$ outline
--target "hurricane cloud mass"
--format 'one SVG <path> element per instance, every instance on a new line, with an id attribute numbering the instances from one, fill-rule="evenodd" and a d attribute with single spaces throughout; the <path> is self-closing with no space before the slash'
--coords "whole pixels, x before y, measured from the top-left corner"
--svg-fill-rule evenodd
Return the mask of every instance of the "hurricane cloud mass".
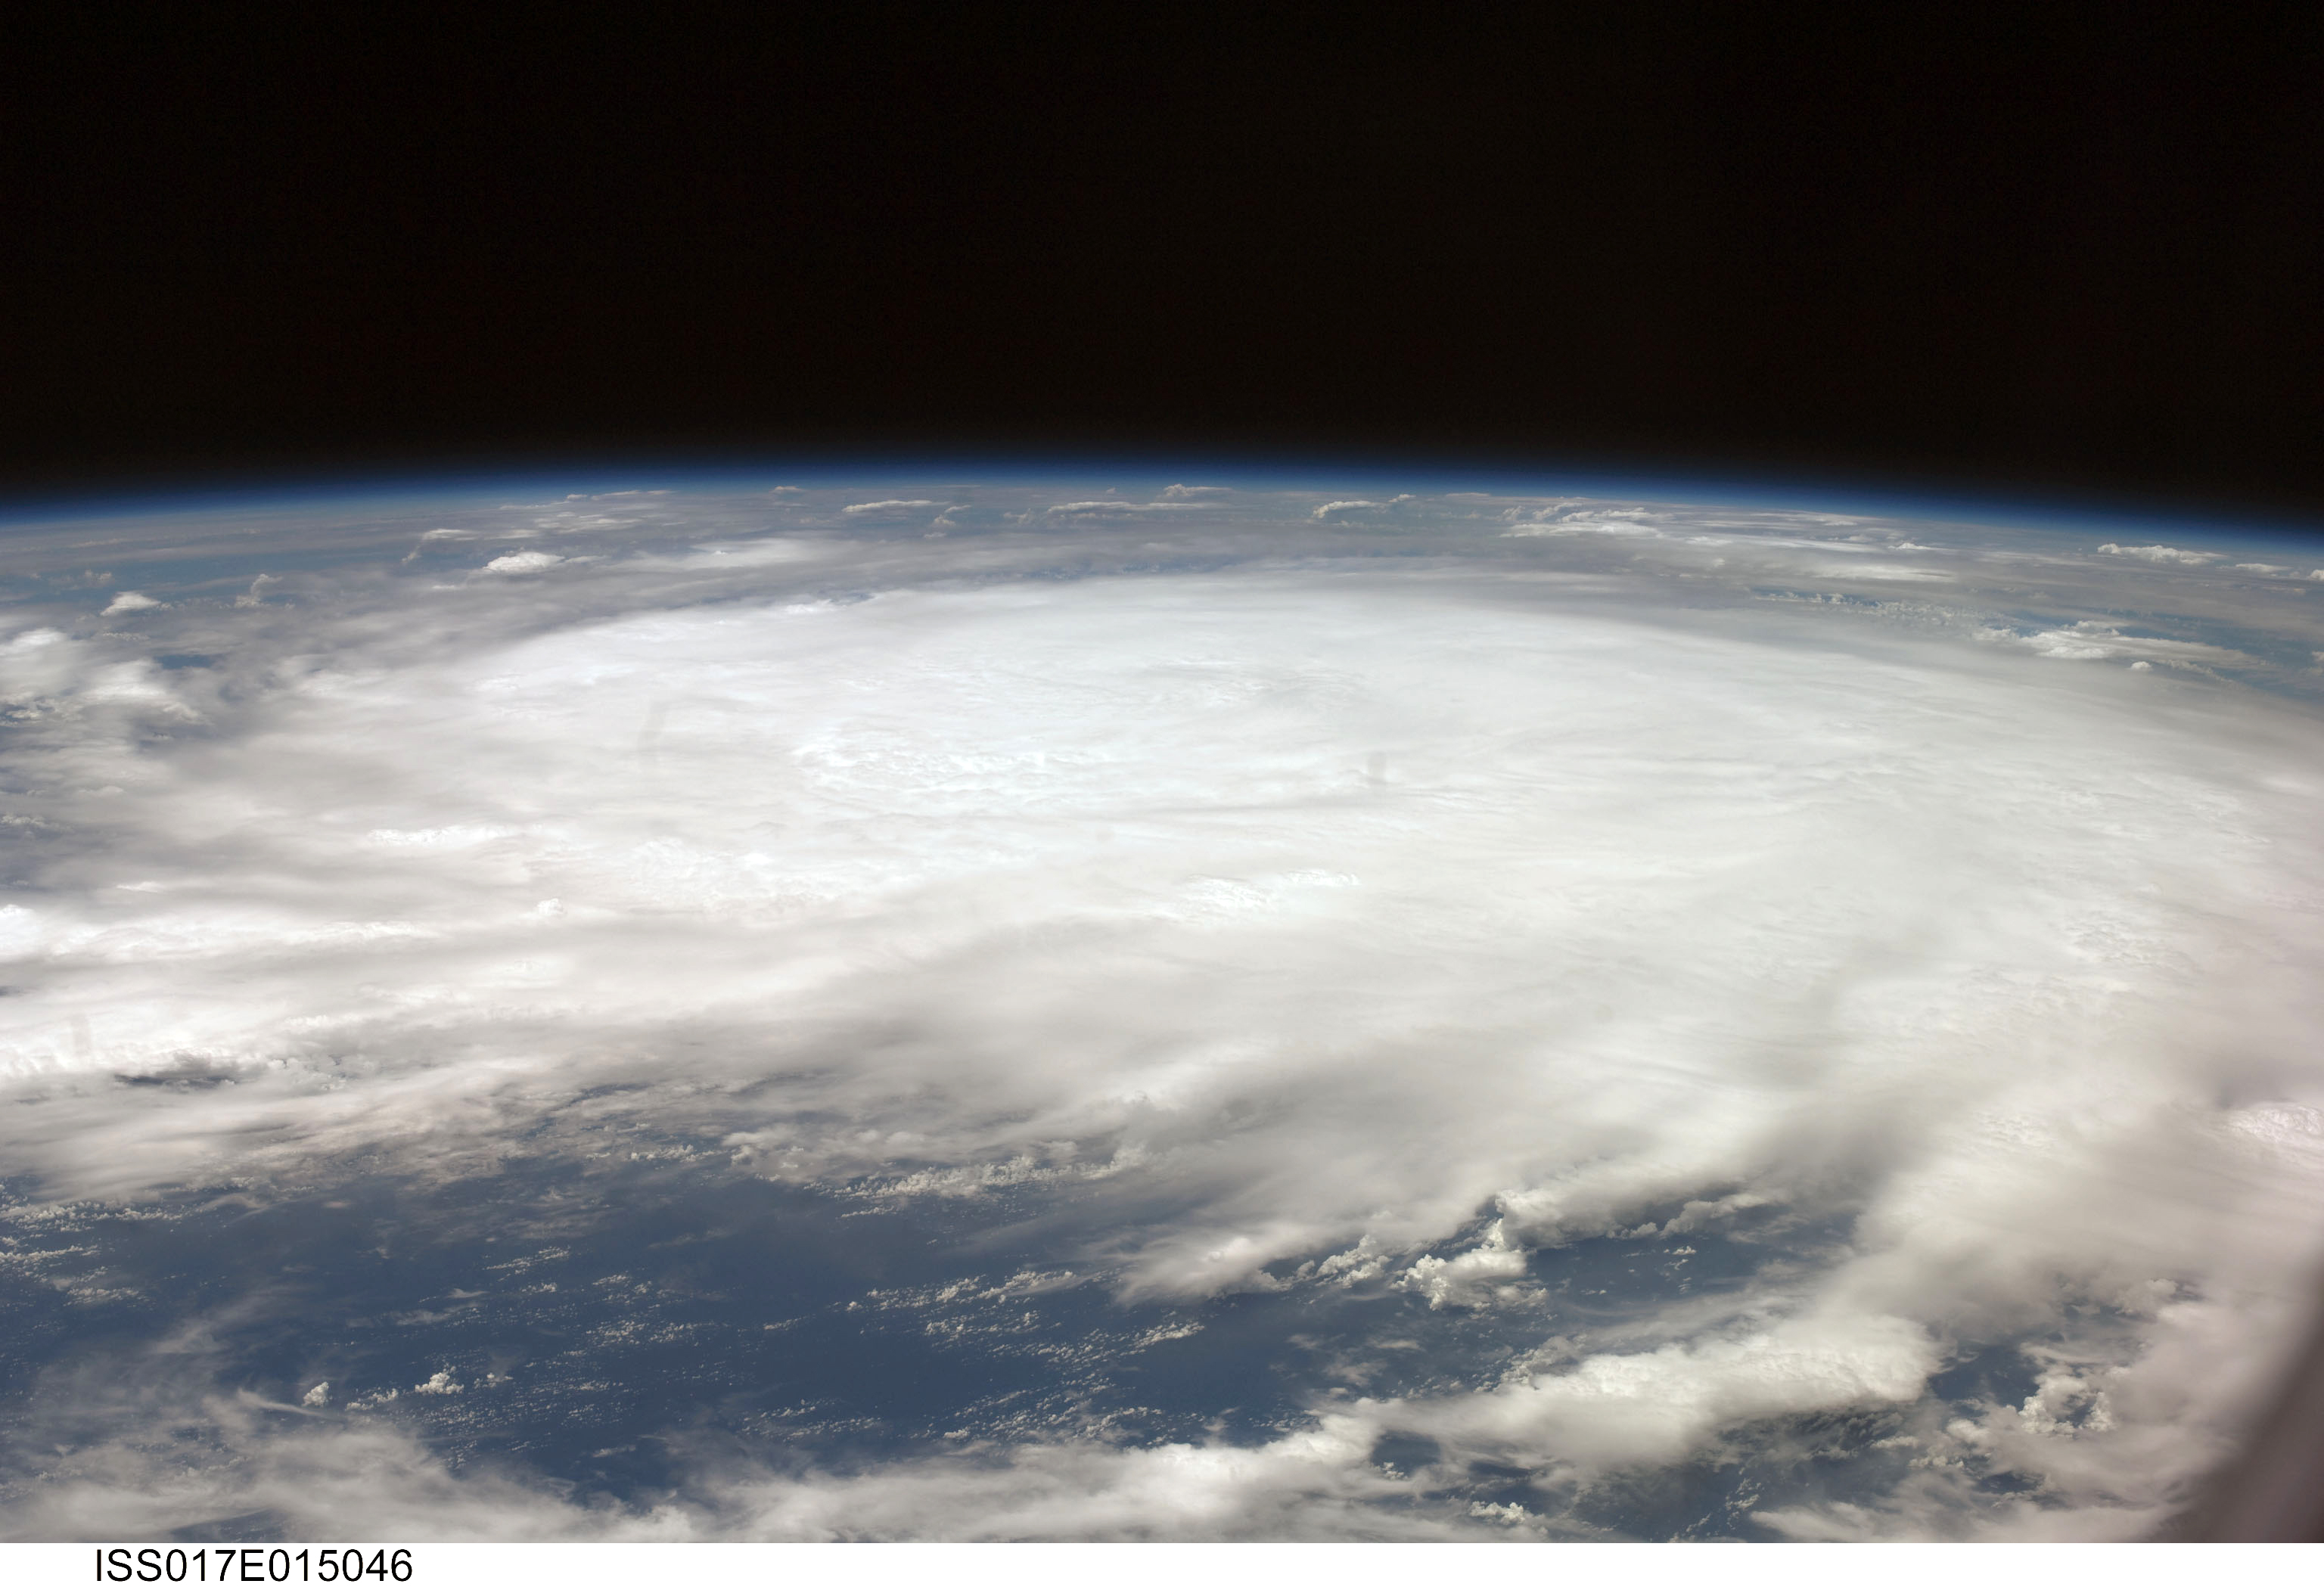
<path id="1" fill-rule="evenodd" d="M 15 1364 L 0 1530 L 13 1536 L 146 1536 L 256 1515 L 279 1533 L 479 1537 L 825 1537 L 2140 1536 L 2227 1450 L 2303 1325 L 2324 1237 L 2324 847 L 2310 581 L 2273 546 L 2126 544 L 2123 535 L 1576 498 L 872 481 L 515 503 L 461 500 L 40 527 L 0 637 L 11 888 L 0 895 L 2 1269 L 60 1342 Z M 923 1423 L 804 1391 L 782 1407 L 694 1385 L 685 1362 L 866 1331 L 974 1378 L 985 1352 L 1029 1363 L 1017 1396 L 940 1387 Z M 286 1258 L 233 1283 L 172 1287 L 113 1250 L 143 1227 L 209 1241 L 345 1208 L 411 1291 L 403 1308 L 328 1295 Z M 567 1421 L 632 1389 L 669 1463 L 627 1486 L 493 1430 L 551 1382 Z M 639 1251 L 721 1241 L 715 1281 L 650 1256 L 576 1278 L 589 1232 L 647 1197 L 714 1211 Z M 839 1289 L 785 1278 L 797 1250 L 740 1210 L 817 1231 Z M 659 1328 L 652 1383 L 602 1363 Z M 391 1381 L 375 1341 L 431 1339 Z"/>

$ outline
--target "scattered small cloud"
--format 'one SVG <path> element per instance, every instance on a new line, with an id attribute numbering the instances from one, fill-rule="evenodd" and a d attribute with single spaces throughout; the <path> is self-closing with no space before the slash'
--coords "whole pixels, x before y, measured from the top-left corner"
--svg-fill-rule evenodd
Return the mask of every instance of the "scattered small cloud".
<path id="1" fill-rule="evenodd" d="M 1109 499 L 1099 499 L 1053 504 L 1046 509 L 1047 514 L 1053 517 L 1100 518 L 1110 515 L 1130 515 L 1155 512 L 1213 510 L 1217 504 L 1202 501 L 1169 500 L 1138 503 Z"/>
<path id="2" fill-rule="evenodd" d="M 2102 553 L 2133 558 L 2158 564 L 2200 566 L 2222 559 L 2216 554 L 2189 550 L 2161 544 L 2129 546 L 2108 542 L 2097 548 Z"/>
<path id="3" fill-rule="evenodd" d="M 2087 620 L 2059 628 L 2022 634 L 2002 628 L 1987 628 L 1977 637 L 1987 642 L 2020 646 L 2047 659 L 2075 660 L 2128 660 L 2198 669 L 2250 664 L 2254 658 L 2231 649 L 2189 641 L 2124 634 L 2115 625 Z"/>
<path id="4" fill-rule="evenodd" d="M 627 572 L 653 572 L 704 570 L 733 571 L 779 567 L 818 558 L 829 553 L 831 547 L 821 540 L 771 536 L 742 540 L 702 542 L 682 555 L 638 557 L 615 565 Z"/>
<path id="5" fill-rule="evenodd" d="M 1664 532 L 1653 521 L 1667 515 L 1641 508 L 1609 508 L 1571 510 L 1557 503 L 1534 509 L 1512 508 L 1501 513 L 1502 520 L 1517 525 L 1505 532 L 1504 539 L 1572 535 L 1600 535 L 1646 539 L 1661 538 Z M 1710 543 L 1724 543 L 1724 537 L 1697 537 Z"/>

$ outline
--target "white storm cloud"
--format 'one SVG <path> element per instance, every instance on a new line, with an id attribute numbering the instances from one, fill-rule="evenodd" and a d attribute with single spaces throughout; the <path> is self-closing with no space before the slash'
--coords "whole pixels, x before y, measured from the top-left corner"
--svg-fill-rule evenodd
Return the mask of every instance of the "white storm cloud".
<path id="1" fill-rule="evenodd" d="M 1957 1534 L 1974 1473 L 2037 1472 L 2095 1528 L 2139 1527 L 2217 1450 L 2297 1324 L 2291 1302 L 2324 1231 L 2324 1095 L 2313 1061 L 2324 858 L 2306 794 L 2324 768 L 2306 720 L 2249 698 L 2225 711 L 2043 658 L 2179 654 L 2084 627 L 2013 645 L 1834 633 L 1787 611 L 1719 619 L 1490 580 L 1249 571 L 622 611 L 548 627 L 493 619 L 505 586 L 399 614 L 439 641 L 308 616 L 249 695 L 131 667 L 54 630 L 19 634 L 0 654 L 0 687 L 40 724 L 12 770 L 60 793 L 28 816 L 85 834 L 1 920 L 15 995 L 0 1003 L 0 1064 L 61 1091 L 0 1148 L 66 1194 L 124 1195 L 196 1175 L 297 1176 L 358 1141 L 441 1175 L 592 1084 L 669 1086 L 668 1122 L 706 1129 L 740 1170 L 868 1201 L 1102 1185 L 1112 1221 L 1077 1254 L 1130 1302 L 1389 1276 L 1443 1312 L 1528 1306 L 1526 1252 L 1598 1237 L 1675 1236 L 1764 1208 L 1838 1232 L 1745 1288 L 1642 1315 L 1580 1352 L 1549 1339 L 1492 1385 L 1318 1406 L 1314 1426 L 1249 1448 L 1046 1442 L 844 1475 L 724 1472 L 724 1510 L 595 1518 L 518 1479 L 452 1478 L 392 1432 L 341 1425 L 270 1443 L 252 1412 L 208 1407 L 249 1453 L 204 1500 L 320 1516 L 374 1469 L 420 1536 L 1440 1536 L 1458 1529 L 1386 1511 L 1370 1443 L 1392 1432 L 1535 1471 L 1545 1494 L 1701 1453 L 1743 1426 L 1852 1407 L 1910 1406 L 1961 1344 L 2057 1335 L 2060 1356 L 2034 1400 L 1916 1432 L 1928 1463 L 1882 1506 L 1784 1514 L 1786 1536 Z M 153 1474 L 122 1446 L 16 1512 L 27 1536 L 134 1515 Z M 239 1086 L 74 1103 L 78 1078 L 194 1065 L 242 1075 Z M 710 542 L 680 561 L 807 559 Z M 1511 531 L 1638 534 L 1637 517 Z M 440 1399 L 465 1390 L 448 1369 L 405 1390 Z M 199 715 L 217 726 L 198 741 L 153 731 Z M 534 572 L 560 559 L 523 551 L 487 568 Z"/>

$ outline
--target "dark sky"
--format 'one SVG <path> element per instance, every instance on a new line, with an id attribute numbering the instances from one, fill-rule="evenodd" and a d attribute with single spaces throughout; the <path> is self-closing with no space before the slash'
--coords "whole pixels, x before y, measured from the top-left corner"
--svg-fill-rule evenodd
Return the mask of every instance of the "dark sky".
<path id="1" fill-rule="evenodd" d="M 801 445 L 1223 447 L 1886 472 L 2324 509 L 2324 98 L 2322 13 L 2033 9 L 1973 24 L 1940 7 L 1904 23 L 1859 8 L 1626 6 L 1530 11 L 1268 9 L 1265 21 L 1084 24 L 1075 11 L 998 26 L 851 5 L 676 32 L 650 16 L 583 34 L 577 9 L 493 8 L 462 28 L 395 14 L 300 37 L 227 22 L 81 19 L 69 36 L 17 38 L 9 142 L 31 164 L 10 208 L 0 481 L 22 486 L 257 467 Z"/>

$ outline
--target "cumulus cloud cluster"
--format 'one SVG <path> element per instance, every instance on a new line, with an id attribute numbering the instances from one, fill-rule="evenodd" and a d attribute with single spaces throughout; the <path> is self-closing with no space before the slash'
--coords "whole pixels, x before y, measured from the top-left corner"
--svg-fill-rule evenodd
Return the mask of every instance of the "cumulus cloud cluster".
<path id="1" fill-rule="evenodd" d="M 2216 554 L 2157 544 L 2126 546 L 2113 542 L 2107 542 L 2097 549 L 2103 554 L 2134 558 L 2162 565 L 2203 566 L 2219 559 Z"/>
<path id="2" fill-rule="evenodd" d="M 319 1530 L 363 1502 L 412 1536 L 1563 1536 L 1575 1497 L 1838 1416 L 1888 1417 L 1848 1499 L 1762 1507 L 1765 1536 L 2133 1536 L 2156 1524 L 2232 1438 L 2296 1333 L 2324 1234 L 2324 1070 L 2318 1066 L 2324 755 L 2300 706 L 2054 660 L 2189 657 L 2080 619 L 1981 645 L 1926 624 L 1851 630 L 1794 602 L 1708 610 L 1675 580 L 1609 592 L 1594 573 L 1313 557 L 1120 577 L 920 574 L 881 542 L 790 536 L 585 558 L 500 550 L 456 589 L 410 577 L 357 610 L 221 596 L 215 658 L 181 668 L 48 623 L 0 641 L 17 831 L 36 847 L 1 915 L 0 1054 L 24 1095 L 0 1148 L 50 1205 L 231 1182 L 255 1198 L 310 1193 L 359 1155 L 448 1183 L 605 1088 L 655 1087 L 666 1124 L 748 1176 L 873 1206 L 1024 1193 L 1074 1205 L 1053 1253 L 1124 1309 L 1360 1290 L 1515 1330 L 1521 1343 L 1483 1379 L 1375 1389 L 1393 1338 L 1347 1353 L 1343 1388 L 1267 1438 L 1145 1443 L 1062 1431 L 931 1447 L 846 1470 L 702 1455 L 692 1488 L 656 1506 L 590 1509 L 513 1464 L 455 1475 L 381 1398 L 253 1404 L 225 1384 L 134 1401 L 12 1502 L 22 1532 L 120 1534 L 234 1508 Z M 1586 1326 L 1541 1278 L 1545 1253 L 1620 1241 L 1683 1273 L 1692 1243 L 1774 1229 L 1748 1282 L 1610 1296 Z M 1765 538 L 1658 509 L 1477 507 L 1482 545 Z M 180 1472 L 118 1427 L 164 1413 L 199 1419 L 235 1457 Z M 2019 1401 L 1950 1398 L 1932 1385 L 1978 1351 L 2016 1352 L 2034 1383 Z M 1894 549 L 1846 519 L 1788 541 L 1815 557 Z M 1329 525 L 1376 502 L 1340 497 L 1275 508 L 1283 522 Z M 448 1366 L 401 1389 L 445 1407 L 482 1398 Z M 1525 1493 L 1484 1503 L 1462 1486 L 1480 1465 L 1524 1473 Z M 1067 524 L 1133 508 L 1075 497 L 1019 515 Z M 742 600 L 699 596 L 720 568 L 774 580 Z M 864 521 L 945 503 L 901 494 L 841 505 Z"/>

